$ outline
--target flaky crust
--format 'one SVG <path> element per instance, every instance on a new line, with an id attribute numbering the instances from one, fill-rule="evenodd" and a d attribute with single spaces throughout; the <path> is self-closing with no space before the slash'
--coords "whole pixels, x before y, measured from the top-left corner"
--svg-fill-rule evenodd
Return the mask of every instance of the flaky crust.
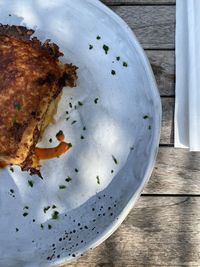
<path id="1" fill-rule="evenodd" d="M 73 87 L 77 78 L 76 71 L 77 68 L 71 64 L 63 64 L 59 62 L 59 57 L 63 55 L 59 50 L 58 46 L 48 40 L 42 44 L 36 37 L 31 38 L 34 31 L 21 26 L 16 26 L 0 25 L 0 161 L 4 161 L 8 164 L 16 164 L 24 167 L 25 162 L 29 162 L 25 169 L 31 168 L 31 156 L 40 136 L 41 126 L 47 112 L 50 104 L 60 93 L 64 86 L 68 86 Z"/>

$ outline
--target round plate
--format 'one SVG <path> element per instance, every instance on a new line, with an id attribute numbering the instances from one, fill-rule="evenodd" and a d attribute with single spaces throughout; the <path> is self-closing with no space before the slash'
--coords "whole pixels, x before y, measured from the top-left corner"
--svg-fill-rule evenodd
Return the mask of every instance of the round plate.
<path id="1" fill-rule="evenodd" d="M 132 32 L 120 18 L 98 1 L 94 0 L 50 0 L 18 0 L 14 1 L 2 0 L 0 4 L 0 23 L 24 25 L 36 30 L 35 35 L 41 40 L 50 39 L 57 44 L 64 53 L 62 61 L 75 64 L 79 67 L 77 87 L 73 89 L 64 89 L 61 101 L 55 119 L 55 124 L 51 124 L 46 131 L 40 146 L 49 147 L 57 145 L 55 135 L 61 129 L 65 134 L 67 141 L 72 143 L 72 149 L 62 157 L 42 162 L 41 172 L 44 177 L 43 181 L 36 176 L 30 176 L 25 172 L 21 172 L 19 167 L 8 168 L 0 171 L 0 211 L 1 215 L 0 224 L 0 266 L 54 266 L 71 260 L 90 248 L 98 245 L 112 234 L 125 218 L 135 203 L 151 174 L 157 153 L 160 131 L 161 107 L 160 99 L 149 63 L 143 51 Z"/>

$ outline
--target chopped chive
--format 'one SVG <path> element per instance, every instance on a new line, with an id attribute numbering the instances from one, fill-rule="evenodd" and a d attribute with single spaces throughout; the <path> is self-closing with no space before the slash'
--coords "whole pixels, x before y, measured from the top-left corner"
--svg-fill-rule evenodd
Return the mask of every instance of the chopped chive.
<path id="1" fill-rule="evenodd" d="M 70 101 L 69 106 L 71 109 L 72 107 L 72 103 Z"/>
<path id="2" fill-rule="evenodd" d="M 75 167 L 75 172 L 79 173 L 78 172 L 80 171 L 76 168 Z"/>
<path id="3" fill-rule="evenodd" d="M 30 207 L 26 206 L 22 209 L 24 210 L 25 209 L 30 209 L 28 208 Z"/>
<path id="4" fill-rule="evenodd" d="M 54 205 L 53 204 L 52 209 L 55 209 L 56 207 L 56 205 Z"/>
<path id="5" fill-rule="evenodd" d="M 123 67 L 128 67 L 128 63 L 127 62 L 123 62 Z"/>
<path id="6" fill-rule="evenodd" d="M 97 182 L 97 184 L 100 184 L 100 180 L 99 176 L 96 176 Z"/>
<path id="7" fill-rule="evenodd" d="M 114 173 L 114 170 L 111 170 L 111 173 Z"/>
<path id="8" fill-rule="evenodd" d="M 59 212 L 58 211 L 54 211 L 54 213 L 52 215 L 52 219 L 54 220 L 58 220 L 59 218 Z"/>
<path id="9" fill-rule="evenodd" d="M 21 104 L 17 102 L 17 103 L 14 104 L 14 108 L 18 110 L 18 112 L 21 108 Z"/>
<path id="10" fill-rule="evenodd" d="M 81 106 L 83 106 L 83 103 L 80 101 L 78 101 L 78 105 Z"/>
<path id="11" fill-rule="evenodd" d="M 103 47 L 103 48 L 105 52 L 105 54 L 108 54 L 109 48 L 108 46 L 104 44 Z"/>
<path id="12" fill-rule="evenodd" d="M 75 124 L 77 121 L 75 120 L 73 121 L 72 121 L 71 125 Z"/>
<path id="13" fill-rule="evenodd" d="M 30 180 L 28 180 L 28 185 L 31 187 L 33 187 L 34 183 L 34 181 Z"/>
<path id="14" fill-rule="evenodd" d="M 98 40 L 102 39 L 101 38 L 99 35 L 95 38 Z"/>
<path id="15" fill-rule="evenodd" d="M 68 110 L 67 112 L 66 110 L 66 114 L 69 114 Z"/>
<path id="16" fill-rule="evenodd" d="M 48 224 L 48 228 L 49 230 L 52 229 L 52 225 Z"/>
<path id="17" fill-rule="evenodd" d="M 71 118 L 69 117 L 65 119 L 67 120 L 65 121 L 67 121 Z"/>
<path id="18" fill-rule="evenodd" d="M 93 49 L 93 45 L 90 44 L 89 46 L 89 50 L 92 50 Z"/>
<path id="19" fill-rule="evenodd" d="M 44 227 L 43 224 L 40 225 L 41 229 L 45 228 Z"/>
<path id="20" fill-rule="evenodd" d="M 112 158 L 115 164 L 117 165 L 118 163 L 117 159 L 112 155 Z"/>
<path id="21" fill-rule="evenodd" d="M 83 130 L 84 131 L 86 131 L 86 127 L 84 125 Z"/>
<path id="22" fill-rule="evenodd" d="M 43 208 L 43 212 L 46 213 L 50 208 L 50 206 L 45 207 Z"/>
<path id="23" fill-rule="evenodd" d="M 134 149 L 133 145 L 131 148 L 130 146 L 130 150 L 133 151 Z"/>
<path id="24" fill-rule="evenodd" d="M 68 176 L 65 180 L 67 182 L 73 181 L 72 180 L 72 178 Z"/>
<path id="25" fill-rule="evenodd" d="M 10 168 L 10 171 L 13 172 L 14 172 L 14 170 L 11 166 Z"/>
<path id="26" fill-rule="evenodd" d="M 29 213 L 25 212 L 23 214 L 24 217 L 28 216 L 28 214 Z"/>
<path id="27" fill-rule="evenodd" d="M 51 137 L 49 140 L 49 141 L 51 144 L 53 140 L 52 139 Z"/>
<path id="28" fill-rule="evenodd" d="M 150 131 L 152 128 L 150 124 L 148 128 Z"/>
<path id="29" fill-rule="evenodd" d="M 66 186 L 64 185 L 59 185 L 59 189 L 64 190 L 62 189 L 66 189 Z"/>
<path id="30" fill-rule="evenodd" d="M 120 61 L 120 57 L 118 55 L 116 58 L 117 61 Z"/>
<path id="31" fill-rule="evenodd" d="M 15 191 L 12 189 L 10 189 L 10 192 L 13 194 Z"/>
<path id="32" fill-rule="evenodd" d="M 81 136 L 80 138 L 82 139 L 82 140 L 86 138 L 82 135 Z"/>
<path id="33" fill-rule="evenodd" d="M 112 75 L 116 75 L 116 71 L 114 70 L 112 70 L 111 73 Z"/>
<path id="34" fill-rule="evenodd" d="M 15 229 L 17 233 L 19 230 L 18 228 Z"/>
<path id="35" fill-rule="evenodd" d="M 143 119 L 148 119 L 149 117 L 150 116 L 147 115 L 143 116 Z"/>
<path id="36" fill-rule="evenodd" d="M 99 100 L 99 98 L 96 98 L 94 101 L 95 104 L 97 104 Z"/>

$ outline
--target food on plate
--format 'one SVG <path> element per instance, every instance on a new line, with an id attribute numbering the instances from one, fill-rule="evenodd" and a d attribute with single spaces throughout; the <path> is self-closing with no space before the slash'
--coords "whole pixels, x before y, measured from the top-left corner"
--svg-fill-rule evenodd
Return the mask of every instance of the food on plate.
<path id="1" fill-rule="evenodd" d="M 10 164 L 19 165 L 24 170 L 28 170 L 33 173 L 39 169 L 39 160 L 61 155 L 67 151 L 71 146 L 71 144 L 65 143 L 63 139 L 59 145 L 55 148 L 47 149 L 36 148 L 37 143 L 39 142 L 45 129 L 52 120 L 53 116 L 56 112 L 61 95 L 62 90 L 64 86 L 74 87 L 77 79 L 76 71 L 77 67 L 71 64 L 64 64 L 59 61 L 59 57 L 63 55 L 59 50 L 57 45 L 47 40 L 43 43 L 39 41 L 36 37 L 32 37 L 34 31 L 21 26 L 0 25 L 0 125 L 0 166 L 2 167 Z"/>

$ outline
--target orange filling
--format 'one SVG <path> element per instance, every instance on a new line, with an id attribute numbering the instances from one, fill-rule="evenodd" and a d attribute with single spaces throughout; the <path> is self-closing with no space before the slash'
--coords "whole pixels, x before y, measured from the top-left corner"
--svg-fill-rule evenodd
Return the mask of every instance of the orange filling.
<path id="1" fill-rule="evenodd" d="M 52 148 L 35 148 L 35 153 L 38 158 L 38 159 L 43 160 L 50 159 L 61 156 L 63 154 L 68 151 L 71 147 L 72 145 L 70 143 L 62 142 L 56 147 Z"/>

